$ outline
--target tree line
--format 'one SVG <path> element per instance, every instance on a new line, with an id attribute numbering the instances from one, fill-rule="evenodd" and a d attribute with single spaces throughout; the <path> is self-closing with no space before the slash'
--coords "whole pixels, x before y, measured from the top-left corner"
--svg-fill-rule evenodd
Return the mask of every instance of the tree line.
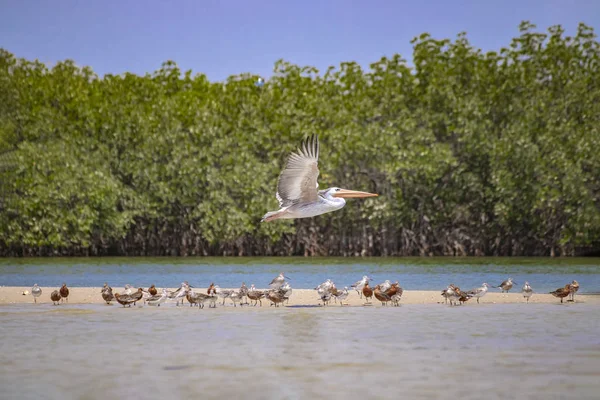
<path id="1" fill-rule="evenodd" d="M 205 75 L 180 70 L 174 62 L 166 61 L 158 71 L 142 76 L 130 73 L 100 76 L 68 59 L 50 67 L 38 61 L 28 61 L 0 48 L 0 255 L 8 256 L 85 255 L 326 255 L 334 256 L 455 255 L 574 255 L 600 247 L 600 47 L 592 28 L 580 23 L 575 36 L 567 36 L 560 25 L 541 33 L 530 22 L 522 22 L 519 35 L 498 51 L 484 52 L 471 44 L 463 32 L 454 39 L 435 39 L 426 33 L 414 38 L 411 64 L 398 55 L 382 58 L 366 69 L 351 61 L 323 71 L 279 60 L 263 86 L 256 85 L 257 75 L 241 74 L 220 82 L 210 82 Z M 287 157 L 307 135 L 318 132 L 321 144 L 319 187 L 338 186 L 379 193 L 377 198 L 353 200 L 342 210 L 315 218 L 260 224 L 264 212 L 277 209 L 276 182 Z"/>

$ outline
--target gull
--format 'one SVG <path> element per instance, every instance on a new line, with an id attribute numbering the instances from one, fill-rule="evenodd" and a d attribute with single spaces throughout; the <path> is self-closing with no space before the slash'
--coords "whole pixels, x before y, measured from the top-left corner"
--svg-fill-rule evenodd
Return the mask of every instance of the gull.
<path id="1" fill-rule="evenodd" d="M 366 283 L 367 284 L 371 279 L 366 275 L 362 277 L 363 278 L 359 281 L 350 286 L 353 288 L 357 291 L 361 299 L 362 297 L 362 290 Z"/>
<path id="2" fill-rule="evenodd" d="M 511 277 L 504 281 L 499 285 L 495 287 L 500 288 L 502 289 L 502 293 L 508 293 L 511 289 L 512 288 L 514 283 L 515 283 Z"/>
<path id="3" fill-rule="evenodd" d="M 162 292 L 160 295 L 156 294 L 146 299 L 146 304 L 150 306 L 155 306 L 160 307 L 161 304 L 165 302 L 168 296 L 168 292 L 166 288 L 162 288 Z"/>
<path id="4" fill-rule="evenodd" d="M 487 294 L 488 288 L 491 286 L 487 283 L 483 283 L 481 287 L 473 289 L 467 292 L 466 293 L 477 299 L 477 303 L 479 303 L 479 299 Z"/>

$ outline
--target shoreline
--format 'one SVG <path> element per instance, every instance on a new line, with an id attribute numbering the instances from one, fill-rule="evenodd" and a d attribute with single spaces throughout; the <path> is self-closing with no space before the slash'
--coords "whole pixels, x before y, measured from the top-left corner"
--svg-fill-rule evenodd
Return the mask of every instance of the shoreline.
<path id="1" fill-rule="evenodd" d="M 34 304 L 34 299 L 31 293 L 31 287 L 0 286 L 0 305 L 19 304 Z M 101 296 L 101 287 L 74 287 L 69 289 L 68 303 L 62 304 L 106 304 Z M 445 304 L 444 299 L 441 295 L 441 291 L 405 290 L 399 304 Z M 321 302 L 315 290 L 311 289 L 294 289 L 287 306 L 318 306 Z M 508 304 L 527 303 L 519 291 L 506 294 L 489 291 L 484 297 L 480 298 L 480 304 Z M 549 294 L 539 293 L 534 293 L 528 303 L 543 304 L 555 303 L 560 304 L 560 299 Z M 576 303 L 600 304 L 600 295 L 594 294 L 577 294 L 575 297 Z M 360 298 L 356 291 L 351 290 L 344 304 L 350 306 L 365 306 L 365 300 Z M 58 287 L 42 287 L 42 294 L 37 300 L 37 304 L 52 304 L 50 297 L 51 292 L 60 288 Z M 476 299 L 470 299 L 464 306 L 477 305 Z M 383 306 L 374 297 L 371 302 L 372 306 Z M 269 300 L 263 299 L 263 308 L 269 308 Z M 197 292 L 206 293 L 206 288 L 193 288 Z M 113 288 L 113 293 L 121 293 L 124 288 Z M 233 306 L 231 300 L 225 299 L 225 306 Z M 168 307 L 175 302 L 169 300 L 163 305 Z M 332 300 L 329 307 L 340 306 Z M 222 299 L 218 300 L 217 306 L 222 307 Z M 114 300 L 111 304 L 119 306 Z M 167 288 L 172 291 L 178 288 Z M 185 305 L 190 306 L 186 299 Z M 261 291 L 265 288 L 256 288 Z M 26 290 L 29 294 L 23 295 Z M 565 298 L 565 304 L 573 304 L 567 303 Z"/>

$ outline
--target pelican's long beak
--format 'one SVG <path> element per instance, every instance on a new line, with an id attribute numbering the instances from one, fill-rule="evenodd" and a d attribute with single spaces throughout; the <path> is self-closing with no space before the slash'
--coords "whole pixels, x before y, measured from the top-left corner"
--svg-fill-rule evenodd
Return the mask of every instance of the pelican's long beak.
<path id="1" fill-rule="evenodd" d="M 359 198 L 372 197 L 376 197 L 379 195 L 377 194 L 372 193 L 350 190 L 345 189 L 341 189 L 338 191 L 333 193 L 332 195 L 333 197 L 350 198 Z"/>

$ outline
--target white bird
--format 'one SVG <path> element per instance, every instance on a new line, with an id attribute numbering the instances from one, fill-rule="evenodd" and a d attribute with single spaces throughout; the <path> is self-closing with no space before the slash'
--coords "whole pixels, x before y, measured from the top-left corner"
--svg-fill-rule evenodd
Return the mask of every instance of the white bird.
<path id="1" fill-rule="evenodd" d="M 214 294 L 215 292 L 217 296 L 222 298 L 223 300 L 222 306 L 223 305 L 225 305 L 225 299 L 230 297 L 234 291 L 233 290 L 229 290 L 221 289 L 219 285 L 215 285 L 214 288 Z M 233 300 L 235 306 L 235 302 L 232 298 L 232 302 Z"/>
<path id="2" fill-rule="evenodd" d="M 533 292 L 532 288 L 528 282 L 526 281 L 522 289 L 522 293 L 524 297 L 527 301 L 528 302 L 530 297 L 532 296 Z"/>
<path id="3" fill-rule="evenodd" d="M 451 283 L 443 292 L 442 290 L 442 294 L 450 303 L 450 305 L 455 305 L 458 301 L 460 297 L 457 292 L 456 293 L 455 286 Z"/>
<path id="4" fill-rule="evenodd" d="M 166 301 L 167 297 L 168 297 L 168 293 L 167 289 L 163 288 L 161 293 L 163 294 L 159 295 L 152 296 L 146 299 L 146 303 L 150 306 L 159 306 Z"/>
<path id="5" fill-rule="evenodd" d="M 31 294 L 33 295 L 34 299 L 34 303 L 37 303 L 37 297 L 41 296 L 42 292 L 42 289 L 39 287 L 37 283 L 35 283 L 31 290 Z"/>
<path id="6" fill-rule="evenodd" d="M 379 285 L 380 287 L 380 291 L 385 293 L 386 291 L 390 289 L 392 285 L 390 280 L 386 280 L 385 282 Z"/>
<path id="7" fill-rule="evenodd" d="M 273 289 L 280 289 L 283 285 L 285 283 L 285 279 L 291 279 L 286 276 L 285 276 L 283 272 L 281 272 L 277 277 L 273 279 L 269 285 L 270 288 Z"/>
<path id="8" fill-rule="evenodd" d="M 346 203 L 345 198 L 353 198 L 376 197 L 378 194 L 350 190 L 334 187 L 324 190 L 318 190 L 318 180 L 319 171 L 318 167 L 319 147 L 318 137 L 314 135 L 303 142 L 299 151 L 291 154 L 284 169 L 279 176 L 276 197 L 281 208 L 277 211 L 266 212 L 261 221 L 269 222 L 278 219 L 287 219 L 308 218 L 338 210 L 344 207 Z"/>
<path id="9" fill-rule="evenodd" d="M 175 291 L 171 293 L 167 296 L 171 299 L 175 299 L 176 301 L 176 306 L 179 306 L 179 301 L 181 298 L 181 302 L 183 306 L 183 300 L 185 297 L 190 287 L 190 285 L 186 282 L 182 282 L 180 287 Z"/>
<path id="10" fill-rule="evenodd" d="M 228 297 L 231 299 L 234 305 L 235 308 L 238 301 L 241 305 L 241 301 L 243 296 L 240 291 L 231 291 L 231 292 Z"/>
<path id="11" fill-rule="evenodd" d="M 368 282 L 372 279 L 365 275 L 365 276 L 361 277 L 363 278 L 359 281 L 350 286 L 353 287 L 359 294 L 360 298 L 362 298 L 362 290 L 366 284 Z"/>
<path id="12" fill-rule="evenodd" d="M 292 292 L 292 288 L 289 282 L 285 282 L 285 283 L 280 289 L 280 290 L 283 294 L 283 297 L 287 302 L 289 305 L 289 299 L 291 296 Z"/>
<path id="13" fill-rule="evenodd" d="M 122 293 L 125 295 L 131 295 L 133 292 L 134 288 L 130 284 L 126 284 L 124 288 L 126 290 Z"/>
<path id="14" fill-rule="evenodd" d="M 468 291 L 467 294 L 477 298 L 477 303 L 479 303 L 479 298 L 485 296 L 490 286 L 489 284 L 485 283 L 483 283 L 481 287 Z"/>
<path id="15" fill-rule="evenodd" d="M 343 291 L 337 291 L 335 295 L 335 298 L 340 301 L 340 306 L 343 306 L 343 300 L 344 300 L 349 296 L 348 287 L 344 287 Z"/>

